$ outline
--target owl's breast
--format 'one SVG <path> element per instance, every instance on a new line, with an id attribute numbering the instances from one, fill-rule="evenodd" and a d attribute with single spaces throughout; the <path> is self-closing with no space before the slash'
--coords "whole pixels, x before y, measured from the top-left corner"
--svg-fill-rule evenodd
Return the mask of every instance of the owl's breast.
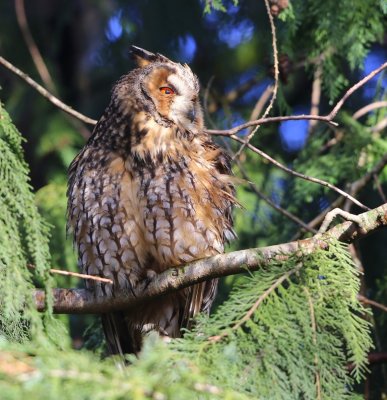
<path id="1" fill-rule="evenodd" d="M 224 246 L 224 233 L 229 227 L 225 215 L 230 203 L 226 197 L 222 197 L 222 183 L 216 179 L 216 173 L 209 165 L 199 163 L 192 159 L 183 157 L 176 161 L 167 163 L 149 172 L 142 172 L 139 194 L 141 211 L 144 227 L 144 238 L 149 247 L 152 258 L 158 262 L 154 264 L 156 270 L 163 270 L 172 265 L 179 265 L 185 262 L 223 252 Z"/>

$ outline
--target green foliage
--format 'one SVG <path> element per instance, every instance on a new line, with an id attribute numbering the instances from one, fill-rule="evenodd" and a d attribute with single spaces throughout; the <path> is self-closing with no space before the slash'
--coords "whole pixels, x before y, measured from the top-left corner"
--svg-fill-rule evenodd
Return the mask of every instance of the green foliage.
<path id="1" fill-rule="evenodd" d="M 224 5 L 222 0 L 204 0 L 205 5 L 204 9 L 204 13 L 210 13 L 212 10 L 226 12 L 227 10 L 225 6 Z M 238 4 L 239 0 L 233 0 L 233 4 L 236 5 Z"/>
<path id="2" fill-rule="evenodd" d="M 7 342 L 0 342 L 0 384 L 3 399 L 12 400 L 27 396 L 31 399 L 45 398 L 50 399 L 63 398 L 82 399 L 86 398 L 117 399 L 125 398 L 146 399 L 298 399 L 314 399 L 318 389 L 324 398 L 338 399 L 353 398 L 351 384 L 362 377 L 366 369 L 367 353 L 371 346 L 368 323 L 361 317 L 365 312 L 357 300 L 359 285 L 358 273 L 344 245 L 332 240 L 328 250 L 319 250 L 310 255 L 294 255 L 281 262 L 275 260 L 265 269 L 257 272 L 244 280 L 211 318 L 201 317 L 195 330 L 187 333 L 184 338 L 165 344 L 156 335 L 150 334 L 139 359 L 129 356 L 130 366 L 117 368 L 121 361 L 113 358 L 100 360 L 90 352 L 52 349 L 27 345 L 11 345 Z M 348 372 L 348 364 L 354 365 L 352 373 Z"/>
<path id="3" fill-rule="evenodd" d="M 323 81 L 326 92 L 331 101 L 338 97 L 342 90 L 348 83 L 343 70 L 343 64 L 348 64 L 351 69 L 361 68 L 365 57 L 372 43 L 382 40 L 385 21 L 385 16 L 379 10 L 381 4 L 379 0 L 374 0 L 365 2 L 361 0 L 345 0 L 338 2 L 334 0 L 321 1 L 309 0 L 291 0 L 292 8 L 286 11 L 284 16 L 285 22 L 281 25 L 279 34 L 281 51 L 295 55 L 294 42 L 298 47 L 306 55 L 308 63 L 313 66 L 318 58 L 323 67 Z"/>
<path id="4" fill-rule="evenodd" d="M 185 354 L 189 353 L 191 360 L 202 368 L 206 376 L 211 377 L 214 383 L 263 399 L 316 399 L 316 391 L 321 390 L 322 398 L 337 399 L 352 398 L 353 394 L 350 388 L 354 381 L 359 381 L 366 371 L 367 352 L 373 346 L 369 335 L 369 325 L 362 317 L 365 311 L 356 299 L 359 288 L 358 273 L 344 245 L 336 241 L 330 241 L 328 250 L 318 250 L 310 255 L 305 255 L 301 258 L 294 256 L 282 262 L 273 261 L 267 269 L 254 273 L 233 291 L 228 301 L 224 303 L 210 319 L 201 319 L 195 331 L 187 333 L 184 339 L 173 343 L 173 347 Z M 355 365 L 352 376 L 347 375 L 349 362 Z M 241 317 L 250 314 L 245 322 L 241 324 Z"/>
<path id="5" fill-rule="evenodd" d="M 209 384 L 207 379 L 193 363 L 172 351 L 158 339 L 150 338 L 146 344 L 140 359 L 132 359 L 132 364 L 126 368 L 120 368 L 114 359 L 100 360 L 90 352 L 69 350 L 64 351 L 54 350 L 48 352 L 44 349 L 25 346 L 11 346 L 5 342 L 0 343 L 0 377 L 1 399 L 6 400 L 19 400 L 25 396 L 32 400 L 45 399 L 49 400 L 64 399 L 82 400 L 92 398 L 98 400 L 133 399 L 137 400 L 196 399 L 224 399 L 247 400 L 252 398 L 227 389 L 219 388 Z"/>
<path id="6" fill-rule="evenodd" d="M 41 285 L 49 291 L 51 283 L 51 279 L 48 274 L 49 262 L 48 235 L 48 229 L 37 210 L 29 183 L 28 168 L 24 160 L 21 144 L 23 139 L 12 123 L 8 114 L 0 103 L 0 106 L 0 222 L 0 273 L 2 278 L 0 282 L 0 335 L 13 340 L 20 341 L 33 338 L 42 341 L 52 324 L 52 319 L 50 315 L 51 297 L 48 293 L 49 304 L 43 320 L 36 310 L 31 295 L 34 283 Z M 28 270 L 29 263 L 33 269 Z"/>

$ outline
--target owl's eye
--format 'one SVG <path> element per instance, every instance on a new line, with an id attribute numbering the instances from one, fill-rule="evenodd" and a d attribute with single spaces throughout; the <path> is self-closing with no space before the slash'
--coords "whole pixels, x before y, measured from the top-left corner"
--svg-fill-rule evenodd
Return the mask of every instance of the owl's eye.
<path id="1" fill-rule="evenodd" d="M 172 88 L 168 87 L 160 87 L 159 89 L 161 93 L 168 95 L 172 95 L 176 93 L 175 92 Z"/>

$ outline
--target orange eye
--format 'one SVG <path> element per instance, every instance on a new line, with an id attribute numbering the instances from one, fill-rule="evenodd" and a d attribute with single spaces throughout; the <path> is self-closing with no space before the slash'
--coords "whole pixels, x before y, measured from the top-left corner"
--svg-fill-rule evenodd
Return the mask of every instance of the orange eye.
<path id="1" fill-rule="evenodd" d="M 172 88 L 168 87 L 160 87 L 160 92 L 167 95 L 171 95 L 175 94 L 175 92 Z"/>

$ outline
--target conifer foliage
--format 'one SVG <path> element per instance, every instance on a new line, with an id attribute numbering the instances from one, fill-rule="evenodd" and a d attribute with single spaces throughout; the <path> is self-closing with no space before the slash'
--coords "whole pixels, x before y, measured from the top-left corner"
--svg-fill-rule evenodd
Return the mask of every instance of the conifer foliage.
<path id="1" fill-rule="evenodd" d="M 48 309 L 43 318 L 37 312 L 31 296 L 32 290 L 36 284 L 50 290 L 50 277 L 47 272 L 49 267 L 48 234 L 48 228 L 38 212 L 34 200 L 34 195 L 29 184 L 29 169 L 25 162 L 21 145 L 22 137 L 13 124 L 8 114 L 0 102 L 0 233 L 0 323 L 1 333 L 6 339 L 20 341 L 33 338 L 38 339 L 44 337 L 49 324 L 50 314 Z"/>

